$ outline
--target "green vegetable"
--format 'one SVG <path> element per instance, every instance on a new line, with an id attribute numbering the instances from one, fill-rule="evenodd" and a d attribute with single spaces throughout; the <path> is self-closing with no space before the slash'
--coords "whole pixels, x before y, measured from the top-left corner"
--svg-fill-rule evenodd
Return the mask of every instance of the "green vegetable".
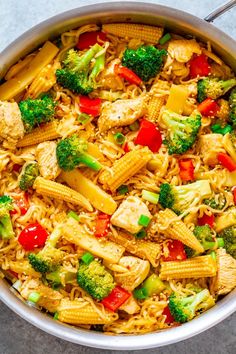
<path id="1" fill-rule="evenodd" d="M 19 186 L 21 190 L 25 191 L 32 187 L 35 180 L 38 176 L 39 175 L 39 171 L 38 164 L 35 162 L 26 162 L 23 167 L 22 170 L 22 171 L 19 177 Z"/>
<path id="2" fill-rule="evenodd" d="M 147 289 L 143 288 L 138 288 L 140 289 L 135 289 L 133 292 L 134 297 L 139 300 L 143 300 L 147 298 L 148 296 Z"/>
<path id="3" fill-rule="evenodd" d="M 150 203 L 157 204 L 159 199 L 159 194 L 154 193 L 146 190 L 142 190 L 142 198 L 145 200 L 149 201 Z"/>
<path id="4" fill-rule="evenodd" d="M 31 292 L 33 293 L 30 293 L 28 297 L 28 301 L 35 303 L 37 303 L 40 299 L 41 296 L 40 293 L 36 292 Z"/>
<path id="5" fill-rule="evenodd" d="M 60 141 L 57 145 L 56 151 L 57 159 L 60 168 L 66 171 L 70 171 L 77 167 L 82 163 L 94 170 L 99 171 L 102 166 L 95 158 L 87 153 L 88 145 L 87 141 L 81 138 L 80 139 L 77 135 L 73 135 Z"/>
<path id="6" fill-rule="evenodd" d="M 139 231 L 136 235 L 135 233 L 135 237 L 138 239 L 141 239 L 145 237 L 146 237 L 146 231 L 142 229 L 143 230 Z"/>
<path id="7" fill-rule="evenodd" d="M 233 129 L 231 125 L 227 124 L 224 126 L 222 126 L 218 123 L 211 126 L 211 130 L 214 134 L 215 133 L 224 135 L 228 133 L 231 133 Z"/>
<path id="8" fill-rule="evenodd" d="M 9 239 L 13 237 L 14 237 L 15 234 L 14 233 L 9 211 L 14 209 L 13 205 L 13 201 L 9 196 L 3 195 L 4 196 L 0 196 L 0 237 L 3 239 Z"/>
<path id="9" fill-rule="evenodd" d="M 198 94 L 197 96 L 198 102 L 202 102 L 203 101 L 207 98 L 216 99 L 222 96 L 227 92 L 233 87 L 236 86 L 236 78 L 225 80 L 221 80 L 218 78 L 206 77 L 206 78 L 199 80 L 197 86 L 198 90 Z"/>
<path id="10" fill-rule="evenodd" d="M 81 113 L 78 117 L 77 120 L 82 124 L 86 124 L 91 118 L 91 116 L 85 113 Z"/>
<path id="11" fill-rule="evenodd" d="M 126 185 L 120 185 L 122 186 L 118 187 L 117 191 L 119 195 L 123 195 L 127 193 L 128 191 L 128 186 Z"/>
<path id="12" fill-rule="evenodd" d="M 139 130 L 140 126 L 139 122 L 136 120 L 135 122 L 130 125 L 129 126 L 129 127 L 131 131 L 135 131 Z"/>
<path id="13" fill-rule="evenodd" d="M 166 287 L 165 285 L 157 275 L 153 273 L 153 274 L 146 279 L 143 284 L 143 288 L 146 289 L 147 294 L 149 297 L 155 294 L 160 294 Z"/>
<path id="14" fill-rule="evenodd" d="M 162 121 L 166 127 L 166 137 L 164 143 L 168 148 L 168 152 L 171 154 L 181 154 L 187 151 L 195 143 L 199 130 L 201 126 L 201 114 L 195 110 L 189 117 L 183 116 L 174 112 L 169 110 L 165 110 L 162 115 Z"/>
<path id="15" fill-rule="evenodd" d="M 221 232 L 219 234 L 220 238 L 223 238 L 224 242 L 224 246 L 223 246 L 228 254 L 229 254 L 236 259 L 236 224 L 234 225 L 226 228 Z"/>
<path id="16" fill-rule="evenodd" d="M 32 267 L 38 272 L 43 273 L 47 273 L 56 271 L 59 267 L 62 261 L 64 254 L 64 252 L 56 248 L 56 245 L 59 240 L 61 236 L 61 234 L 56 228 L 55 231 L 50 234 L 43 249 L 37 253 L 36 254 L 32 253 L 28 254 L 28 259 Z"/>
<path id="17" fill-rule="evenodd" d="M 70 283 L 75 280 L 76 280 L 76 273 L 68 271 L 61 266 L 60 266 L 53 272 L 47 273 L 45 274 L 45 278 L 46 280 L 53 289 L 57 289 L 60 288 L 60 287 Z"/>
<path id="18" fill-rule="evenodd" d="M 127 67 L 137 74 L 143 81 L 148 81 L 159 73 L 162 67 L 164 58 L 167 54 L 167 50 L 160 50 L 150 45 L 148 46 L 142 46 L 137 49 L 131 49 L 127 48 L 123 55 L 122 61 L 122 65 Z"/>
<path id="19" fill-rule="evenodd" d="M 75 212 L 71 210 L 71 211 L 68 212 L 67 216 L 70 217 L 74 218 L 75 220 L 79 222 L 80 220 L 80 219 L 79 215 Z"/>
<path id="20" fill-rule="evenodd" d="M 203 203 L 211 207 L 212 209 L 221 210 L 225 207 L 226 201 L 226 200 L 223 194 L 217 194 L 219 195 L 215 195 L 215 197 L 210 199 L 205 199 L 204 198 Z"/>
<path id="21" fill-rule="evenodd" d="M 39 125 L 50 121 L 53 120 L 55 114 L 55 110 L 56 104 L 53 100 L 52 98 L 47 95 L 45 95 L 41 98 L 35 99 L 27 99 L 23 101 L 19 102 L 19 108 L 21 112 L 22 121 L 23 121 L 25 128 L 26 131 L 29 132 L 34 128 Z"/>
<path id="22" fill-rule="evenodd" d="M 59 316 L 59 313 L 57 312 L 55 312 L 54 317 L 53 316 L 54 320 L 58 320 Z"/>
<path id="23" fill-rule="evenodd" d="M 208 180 L 200 180 L 193 183 L 179 186 L 175 186 L 168 183 L 161 184 L 159 198 L 159 202 L 163 208 L 169 208 L 173 210 L 176 214 L 180 214 L 186 210 L 194 203 L 200 202 L 204 197 L 208 197 L 211 193 L 211 189 L 210 184 Z"/>
<path id="24" fill-rule="evenodd" d="M 166 33 L 159 41 L 159 44 L 162 45 L 163 45 L 171 39 L 171 37 L 170 33 Z"/>
<path id="25" fill-rule="evenodd" d="M 229 97 L 229 101 L 230 109 L 229 118 L 232 123 L 233 123 L 234 127 L 236 126 L 236 88 L 232 90 Z"/>
<path id="26" fill-rule="evenodd" d="M 169 307 L 170 311 L 176 322 L 184 323 L 189 321 L 195 317 L 199 313 L 214 305 L 214 300 L 207 289 L 205 289 L 194 295 L 189 296 L 185 296 L 177 293 L 172 293 L 169 299 Z"/>
<path id="27" fill-rule="evenodd" d="M 215 251 L 211 251 L 210 254 L 214 261 L 215 260 L 216 262 L 216 255 Z"/>
<path id="28" fill-rule="evenodd" d="M 63 61 L 64 67 L 61 69 L 56 70 L 57 82 L 64 87 L 72 91 L 83 95 L 87 95 L 91 92 L 97 87 L 96 78 L 100 72 L 104 69 L 105 61 L 105 51 L 97 57 L 96 56 L 103 48 L 98 44 L 96 43 L 82 55 L 73 49 L 69 50 L 67 53 L 66 59 Z"/>
<path id="29" fill-rule="evenodd" d="M 148 216 L 142 214 L 139 218 L 138 223 L 140 225 L 144 227 L 147 227 L 149 224 L 151 220 Z"/>
<path id="30" fill-rule="evenodd" d="M 93 260 L 90 264 L 86 264 L 80 261 L 79 266 L 78 274 L 77 275 L 77 279 L 79 286 L 89 293 L 93 298 L 97 300 L 101 300 L 110 294 L 110 293 L 115 286 L 112 275 L 111 275 L 99 261 Z"/>
<path id="31" fill-rule="evenodd" d="M 125 141 L 125 136 L 121 133 L 117 132 L 119 133 L 114 134 L 114 138 L 115 142 L 119 145 L 123 145 Z"/>
<path id="32" fill-rule="evenodd" d="M 87 252 L 86 253 L 85 252 L 81 258 L 82 261 L 87 265 L 93 261 L 94 259 L 94 257 L 91 253 Z"/>

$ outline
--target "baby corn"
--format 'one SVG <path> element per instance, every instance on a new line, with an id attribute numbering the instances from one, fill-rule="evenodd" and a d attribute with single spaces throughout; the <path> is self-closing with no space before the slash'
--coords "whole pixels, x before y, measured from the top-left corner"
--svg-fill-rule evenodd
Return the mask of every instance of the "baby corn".
<path id="1" fill-rule="evenodd" d="M 152 155 L 151 151 L 147 148 L 142 148 L 142 149 L 129 152 L 115 162 L 109 171 L 105 171 L 101 174 L 99 178 L 99 182 L 103 184 L 107 189 L 114 191 L 127 180 L 132 176 L 136 174 L 139 170 L 145 166 L 147 162 L 151 159 Z"/>
<path id="2" fill-rule="evenodd" d="M 36 191 L 37 193 L 57 199 L 61 200 L 77 205 L 79 205 L 90 211 L 94 210 L 88 200 L 79 193 L 68 187 L 56 182 L 52 181 L 50 181 L 41 177 L 37 177 L 34 183 L 33 187 Z"/>
<path id="3" fill-rule="evenodd" d="M 60 135 L 57 130 L 58 125 L 56 121 L 55 121 L 42 125 L 35 129 L 30 133 L 26 134 L 22 139 L 18 141 L 17 146 L 18 148 L 23 147 L 34 145 L 43 142 L 56 139 L 60 137 Z"/>
<path id="4" fill-rule="evenodd" d="M 156 122 L 159 116 L 160 112 L 161 109 L 165 102 L 165 97 L 160 97 L 152 96 L 149 101 L 148 104 L 148 111 L 147 118 L 149 121 Z"/>
<path id="5" fill-rule="evenodd" d="M 157 44 L 162 36 L 163 34 L 163 29 L 164 28 L 147 25 L 140 24 L 118 23 L 114 23 L 116 24 L 105 24 L 102 26 L 102 30 L 107 33 L 120 37 L 136 38 L 149 43 L 153 43 Z"/>
<path id="6" fill-rule="evenodd" d="M 62 322 L 76 325 L 79 324 L 109 324 L 113 322 L 118 318 L 118 314 L 108 311 L 99 307 L 95 304 L 92 305 L 91 303 L 81 299 L 71 301 L 66 299 L 62 300 L 57 312 L 57 319 Z"/>
<path id="7" fill-rule="evenodd" d="M 168 238 L 175 239 L 180 241 L 194 250 L 201 253 L 204 252 L 204 248 L 198 240 L 194 235 L 190 229 L 186 226 L 184 222 L 180 220 L 176 220 L 177 216 L 174 212 L 169 209 L 165 209 L 164 211 L 160 211 L 158 215 L 158 223 L 160 226 L 166 223 L 169 226 L 162 231 L 160 227 L 159 231 L 163 233 L 167 239 Z M 175 220 L 171 222 L 168 221 L 171 220 Z"/>
<path id="8" fill-rule="evenodd" d="M 159 275 L 161 280 L 178 279 L 189 278 L 193 278 L 212 277 L 216 275 L 217 267 L 215 260 L 209 255 L 204 255 L 206 256 L 201 256 L 190 259 L 183 261 L 177 261 L 161 262 L 161 270 Z"/>

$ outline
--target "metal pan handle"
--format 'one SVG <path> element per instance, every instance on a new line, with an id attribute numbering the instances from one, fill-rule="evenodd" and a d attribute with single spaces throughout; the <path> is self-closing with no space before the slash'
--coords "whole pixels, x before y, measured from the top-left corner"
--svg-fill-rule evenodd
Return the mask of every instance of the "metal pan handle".
<path id="1" fill-rule="evenodd" d="M 224 4 L 219 7 L 212 12 L 207 16 L 203 19 L 208 22 L 212 22 L 213 21 L 224 13 L 231 9 L 232 8 L 236 5 L 236 0 L 231 0 Z"/>

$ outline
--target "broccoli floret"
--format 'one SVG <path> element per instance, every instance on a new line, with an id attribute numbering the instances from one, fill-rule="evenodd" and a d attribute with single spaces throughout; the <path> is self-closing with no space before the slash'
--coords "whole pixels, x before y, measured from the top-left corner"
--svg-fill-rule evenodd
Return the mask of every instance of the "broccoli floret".
<path id="1" fill-rule="evenodd" d="M 100 170 L 102 166 L 94 157 L 86 153 L 88 146 L 87 141 L 83 139 L 78 137 L 76 134 L 72 136 L 64 139 L 60 141 L 57 145 L 56 151 L 57 159 L 60 168 L 66 171 L 70 171 L 79 166 L 80 163 L 84 164 L 92 169 L 96 171 Z"/>
<path id="2" fill-rule="evenodd" d="M 32 267 L 38 272 L 43 273 L 47 273 L 56 271 L 60 265 L 61 262 L 64 255 L 64 252 L 56 248 L 56 245 L 58 241 L 61 236 L 61 234 L 58 229 L 55 229 L 48 238 L 45 245 L 43 249 L 36 254 L 32 253 L 28 254 L 28 259 Z"/>
<path id="3" fill-rule="evenodd" d="M 62 286 L 64 286 L 69 283 L 76 279 L 76 273 L 72 272 L 71 272 L 67 270 L 61 266 L 56 271 L 49 273 L 46 274 L 45 278 L 46 280 L 53 289 L 57 289 L 61 287 Z"/>
<path id="4" fill-rule="evenodd" d="M 220 210 L 221 210 L 225 207 L 226 203 L 226 199 L 225 199 L 224 195 L 219 194 L 214 197 L 215 198 L 208 199 L 204 199 L 203 203 L 206 205 L 207 205 L 213 209 Z"/>
<path id="5" fill-rule="evenodd" d="M 153 46 L 149 45 L 150 46 L 142 46 L 137 49 L 126 49 L 123 55 L 122 61 L 122 65 L 127 67 L 133 71 L 145 82 L 154 77 L 159 73 L 162 67 L 163 63 L 163 58 L 167 55 L 167 51 L 163 49 L 161 51 Z"/>
<path id="6" fill-rule="evenodd" d="M 214 304 L 214 300 L 207 289 L 205 289 L 194 295 L 188 296 L 181 295 L 177 293 L 172 293 L 169 299 L 169 307 L 170 311 L 176 322 L 184 323 L 189 321 L 195 317 L 196 315 L 213 306 Z"/>
<path id="7" fill-rule="evenodd" d="M 201 125 L 201 114 L 196 111 L 192 113 L 189 117 L 178 114 L 169 110 L 165 110 L 162 115 L 162 121 L 165 125 L 167 129 L 167 136 L 163 143 L 167 145 L 170 154 L 181 154 L 185 152 L 190 148 L 191 148 L 195 141 Z"/>
<path id="8" fill-rule="evenodd" d="M 217 78 L 206 77 L 206 78 L 199 80 L 197 86 L 198 92 L 197 96 L 198 102 L 201 102 L 208 98 L 216 99 L 222 96 L 232 88 L 232 87 L 236 86 L 236 78 L 231 79 L 227 80 L 221 80 Z"/>
<path id="9" fill-rule="evenodd" d="M 14 209 L 13 205 L 13 201 L 9 196 L 3 195 L 4 196 L 0 196 L 0 237 L 3 239 L 9 239 L 13 237 L 14 237 L 14 233 L 9 211 Z"/>
<path id="10" fill-rule="evenodd" d="M 229 115 L 230 120 L 233 124 L 234 128 L 236 125 L 236 88 L 232 90 L 229 97 L 230 112 Z"/>
<path id="11" fill-rule="evenodd" d="M 210 225 L 205 225 L 201 226 L 196 226 L 193 231 L 194 234 L 201 244 L 203 246 L 204 250 L 208 250 L 213 249 L 217 246 L 217 242 L 214 241 L 213 234 L 211 228 L 208 226 Z M 191 258 L 199 255 L 200 253 L 185 245 L 185 251 L 187 255 L 188 258 Z"/>
<path id="12" fill-rule="evenodd" d="M 100 262 L 94 260 L 88 265 L 80 261 L 78 273 L 77 278 L 78 284 L 94 298 L 94 299 L 101 300 L 109 295 L 109 294 L 115 286 L 112 275 L 110 274 Z"/>
<path id="13" fill-rule="evenodd" d="M 66 58 L 63 63 L 64 67 L 61 69 L 56 70 L 57 82 L 64 87 L 69 89 L 73 92 L 78 93 L 83 95 L 87 95 L 94 90 L 97 86 L 95 79 L 100 72 L 104 69 L 105 61 L 105 50 L 102 54 L 95 58 L 96 54 L 104 49 L 98 44 L 94 44 L 88 51 L 81 55 L 73 49 L 69 50 L 67 54 Z M 92 67 L 92 60 L 96 61 Z"/>
<path id="14" fill-rule="evenodd" d="M 33 186 L 33 184 L 36 178 L 39 174 L 39 170 L 38 165 L 36 162 L 32 162 L 28 163 L 25 163 L 25 164 L 19 177 L 19 185 L 20 189 L 25 191 Z"/>
<path id="15" fill-rule="evenodd" d="M 168 183 L 161 184 L 160 189 L 159 202 L 163 208 L 169 208 L 173 210 L 176 214 L 180 214 L 186 210 L 192 205 L 196 205 L 199 202 L 205 197 L 209 196 L 211 193 L 211 189 L 210 184 L 208 180 L 200 180 L 193 183 L 185 185 L 177 186 L 172 185 Z"/>
<path id="16" fill-rule="evenodd" d="M 228 253 L 233 257 L 236 259 L 236 225 L 225 228 L 220 234 L 218 235 L 224 239 L 224 247 L 227 253 Z"/>
<path id="17" fill-rule="evenodd" d="M 53 100 L 52 98 L 47 95 L 45 95 L 41 98 L 35 99 L 27 99 L 23 101 L 19 102 L 19 108 L 21 112 L 22 121 L 23 121 L 25 129 L 28 132 L 32 130 L 34 128 L 42 123 L 45 123 L 50 121 L 54 118 L 55 112 L 55 108 L 56 104 Z"/>

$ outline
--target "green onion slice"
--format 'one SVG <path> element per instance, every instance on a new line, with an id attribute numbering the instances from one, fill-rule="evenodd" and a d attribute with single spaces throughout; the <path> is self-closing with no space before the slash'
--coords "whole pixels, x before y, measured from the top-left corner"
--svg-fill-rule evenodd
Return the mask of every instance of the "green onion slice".
<path id="1" fill-rule="evenodd" d="M 163 45 L 171 39 L 171 37 L 170 33 L 167 33 L 160 39 L 159 44 L 162 45 Z"/>
<path id="2" fill-rule="evenodd" d="M 123 145 L 123 144 L 125 141 L 125 137 L 122 133 L 118 132 L 119 133 L 114 134 L 114 138 L 115 142 L 119 145 Z"/>
<path id="3" fill-rule="evenodd" d="M 33 293 L 30 293 L 28 297 L 28 301 L 32 302 L 33 303 L 37 303 L 39 300 L 41 296 L 40 293 L 36 292 L 31 292 Z"/>
<path id="4" fill-rule="evenodd" d="M 149 224 L 151 220 L 148 216 L 142 214 L 139 219 L 138 222 L 138 224 L 144 227 L 147 227 Z"/>
<path id="5" fill-rule="evenodd" d="M 78 117 L 77 120 L 82 124 L 86 124 L 91 118 L 91 116 L 85 113 L 81 113 Z"/>
<path id="6" fill-rule="evenodd" d="M 135 236 L 137 239 L 141 239 L 145 237 L 146 235 L 146 231 L 142 229 L 141 231 L 136 234 L 135 235 Z"/>
<path id="7" fill-rule="evenodd" d="M 71 210 L 72 211 L 69 211 L 67 215 L 69 216 L 67 217 L 72 217 L 73 218 L 77 221 L 80 221 L 80 219 L 79 215 L 75 212 Z"/>
<path id="8" fill-rule="evenodd" d="M 219 248 L 222 247 L 224 247 L 225 243 L 224 244 L 224 239 L 222 238 L 217 238 L 217 244 Z"/>
<path id="9" fill-rule="evenodd" d="M 147 289 L 143 288 L 139 288 L 141 289 L 135 289 L 133 293 L 134 297 L 139 300 L 142 300 L 147 298 L 148 296 L 148 294 Z"/>
<path id="10" fill-rule="evenodd" d="M 81 258 L 81 259 L 84 263 L 88 265 L 89 264 L 93 261 L 94 257 L 91 253 L 87 252 L 85 253 L 84 253 L 82 257 Z"/>
<path id="11" fill-rule="evenodd" d="M 128 191 L 128 186 L 126 185 L 121 185 L 117 190 L 117 191 L 119 195 L 123 195 L 127 193 Z"/>

